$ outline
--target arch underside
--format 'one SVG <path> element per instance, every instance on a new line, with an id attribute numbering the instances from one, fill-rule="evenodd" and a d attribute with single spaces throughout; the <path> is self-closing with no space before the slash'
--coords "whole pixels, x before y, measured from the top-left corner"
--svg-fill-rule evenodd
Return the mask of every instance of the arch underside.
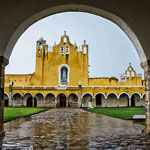
<path id="1" fill-rule="evenodd" d="M 30 16 L 31 17 L 26 17 L 26 19 L 20 21 L 16 27 L 16 28 L 13 33 L 10 37 L 8 41 L 7 45 L 5 49 L 4 55 L 8 60 L 14 46 L 18 39 L 27 28 L 37 21 L 43 18 L 57 13 L 68 12 L 85 12 L 97 15 L 105 18 L 113 22 L 119 26 L 126 34 L 129 38 L 135 47 L 140 58 L 141 62 L 143 62 L 147 60 L 143 49 L 136 35 L 135 34 L 127 24 L 121 17 L 119 17 L 113 13 L 113 9 L 112 11 L 106 11 L 104 8 L 102 9 L 82 4 L 67 4 L 65 5 L 60 5 L 55 7 L 45 6 L 46 8 L 39 10 L 41 11 L 36 11 L 28 16 Z"/>

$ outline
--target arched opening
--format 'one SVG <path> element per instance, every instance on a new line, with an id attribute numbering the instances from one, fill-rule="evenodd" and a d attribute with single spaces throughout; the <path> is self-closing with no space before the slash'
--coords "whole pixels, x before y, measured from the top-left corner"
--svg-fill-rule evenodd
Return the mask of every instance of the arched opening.
<path id="1" fill-rule="evenodd" d="M 112 93 L 110 93 L 107 97 L 107 107 L 117 107 L 117 98 L 116 94 Z"/>
<path id="2" fill-rule="evenodd" d="M 21 94 L 19 93 L 15 93 L 12 98 L 12 106 L 15 107 L 22 107 L 23 103 Z"/>
<path id="3" fill-rule="evenodd" d="M 50 93 L 48 93 L 45 98 L 45 107 L 55 107 L 56 103 L 55 102 L 55 98 L 54 94 Z"/>
<path id="4" fill-rule="evenodd" d="M 9 106 L 9 98 L 7 94 L 5 92 L 4 95 L 4 106 L 7 107 Z"/>
<path id="5" fill-rule="evenodd" d="M 103 94 L 99 93 L 95 96 L 96 100 L 96 107 L 100 107 L 103 106 L 105 98 Z"/>
<path id="6" fill-rule="evenodd" d="M 45 107 L 44 98 L 43 94 L 39 93 L 35 93 L 37 94 L 34 96 L 34 98 L 36 102 L 37 107 Z"/>
<path id="7" fill-rule="evenodd" d="M 128 94 L 124 93 L 122 93 L 119 97 L 119 106 L 122 107 L 129 107 L 129 98 Z"/>
<path id="8" fill-rule="evenodd" d="M 67 99 L 65 94 L 62 93 L 58 95 L 57 98 L 57 107 L 67 107 Z"/>
<path id="9" fill-rule="evenodd" d="M 33 97 L 31 95 L 28 99 L 27 97 L 26 106 L 29 107 L 33 107 Z"/>
<path id="10" fill-rule="evenodd" d="M 145 106 L 145 93 L 143 96 L 142 102 L 142 106 Z"/>
<path id="11" fill-rule="evenodd" d="M 68 96 L 68 107 L 70 107 L 74 108 L 78 107 L 78 96 L 76 94 L 72 93 Z"/>
<path id="12" fill-rule="evenodd" d="M 133 93 L 131 96 L 131 107 L 140 106 L 142 106 L 142 102 L 140 96 L 141 98 L 140 94 L 136 93 Z"/>
<path id="13" fill-rule="evenodd" d="M 31 93 L 25 93 L 23 97 L 23 106 L 26 107 L 33 107 L 33 95 L 32 97 Z"/>
<path id="14" fill-rule="evenodd" d="M 37 107 L 37 100 L 38 99 L 34 98 L 34 107 Z"/>
<path id="15" fill-rule="evenodd" d="M 91 105 L 92 100 L 92 96 L 93 98 L 92 94 L 89 93 L 85 93 L 82 97 L 82 107 L 91 107 L 92 103 Z"/>

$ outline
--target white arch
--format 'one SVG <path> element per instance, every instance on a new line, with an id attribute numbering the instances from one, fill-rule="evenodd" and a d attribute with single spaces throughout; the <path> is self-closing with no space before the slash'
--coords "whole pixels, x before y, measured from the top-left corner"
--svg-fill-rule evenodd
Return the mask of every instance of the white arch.
<path id="1" fill-rule="evenodd" d="M 59 93 L 59 94 L 58 93 L 56 97 L 57 99 L 59 95 L 63 94 L 67 97 L 67 95 L 63 93 Z"/>
<path id="2" fill-rule="evenodd" d="M 8 97 L 9 99 L 9 95 L 5 92 L 3 93 L 6 94 Z"/>
<path id="3" fill-rule="evenodd" d="M 71 11 L 75 11 L 86 12 L 100 16 L 112 21 L 113 22 L 119 26 L 126 34 L 132 42 L 135 47 L 138 54 L 141 62 L 143 62 L 147 60 L 143 49 L 136 35 L 135 34 L 127 24 L 126 22 L 122 20 L 119 16 L 117 16 L 111 12 L 98 8 L 86 5 L 72 4 L 64 4 L 66 5 L 61 5 L 54 7 L 46 8 L 38 12 L 35 12 L 35 14 L 27 18 L 26 19 L 26 20 L 20 23 L 10 38 L 5 50 L 4 57 L 9 59 L 9 57 L 15 44 L 24 31 L 31 25 L 37 21 L 47 16 L 52 15 L 58 13 Z"/>
<path id="4" fill-rule="evenodd" d="M 82 97 L 82 98 L 87 94 L 91 95 L 93 98 L 93 94 L 89 93 L 91 92 L 87 92 L 83 94 Z"/>
<path id="5" fill-rule="evenodd" d="M 108 93 L 106 98 L 108 98 L 109 95 L 112 94 L 116 95 L 117 100 L 119 98 L 117 94 L 115 92 L 111 92 L 109 93 Z"/>
<path id="6" fill-rule="evenodd" d="M 50 92 L 46 94 L 44 98 L 46 98 L 47 95 L 52 94 L 55 98 L 55 94 Z"/>
<path id="7" fill-rule="evenodd" d="M 29 94 L 33 97 L 32 93 L 28 92 L 24 93 L 23 97 L 27 94 Z"/>
<path id="8" fill-rule="evenodd" d="M 23 97 L 21 93 L 17 92 L 13 94 L 12 97 L 16 94 L 18 94 L 22 97 Z"/>
<path id="9" fill-rule="evenodd" d="M 130 97 L 130 95 L 128 93 L 124 92 L 120 93 L 118 97 L 119 99 L 122 94 L 126 94 L 128 97 L 129 99 Z"/>
<path id="10" fill-rule="evenodd" d="M 61 64 L 58 69 L 59 75 L 59 82 L 61 82 L 61 69 L 62 67 L 66 67 L 68 69 L 67 76 L 67 82 L 69 82 L 69 77 L 70 69 L 68 65 L 66 64 Z"/>
<path id="11" fill-rule="evenodd" d="M 133 94 L 138 94 L 141 100 L 142 97 L 141 94 L 137 92 L 133 92 L 131 95 L 131 98 Z"/>
<path id="12" fill-rule="evenodd" d="M 98 94 L 102 94 L 106 100 L 106 95 L 104 93 L 100 92 L 99 92 L 95 94 L 93 98 L 95 98 Z"/>
<path id="13" fill-rule="evenodd" d="M 79 96 L 75 93 L 69 93 L 68 97 L 73 94 L 77 96 L 77 97 Z"/>
<path id="14" fill-rule="evenodd" d="M 34 98 L 37 94 L 40 94 L 44 97 L 42 98 L 46 97 L 42 94 L 44 93 L 38 92 L 34 94 Z"/>

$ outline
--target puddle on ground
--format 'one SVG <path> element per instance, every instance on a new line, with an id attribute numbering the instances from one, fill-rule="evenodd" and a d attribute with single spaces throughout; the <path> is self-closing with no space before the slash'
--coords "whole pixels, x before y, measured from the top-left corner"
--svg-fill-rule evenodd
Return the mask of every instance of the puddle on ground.
<path id="1" fill-rule="evenodd" d="M 35 149 L 40 150 L 46 149 L 49 150 L 60 149 L 85 150 L 90 149 L 88 150 L 103 149 L 114 149 L 127 146 L 133 146 L 136 144 L 132 144 L 136 139 L 138 144 L 139 136 L 142 139 L 140 149 L 145 148 L 146 142 L 144 145 L 144 134 L 142 138 L 141 137 L 141 132 L 144 128 L 144 126 L 136 124 L 131 121 L 126 121 L 118 119 L 92 113 L 86 112 L 81 109 L 69 109 L 63 108 L 65 109 L 52 109 L 45 112 L 28 117 L 15 120 L 4 124 L 5 132 L 5 136 L 2 142 L 2 149 L 4 150 L 8 149 L 21 150 L 31 150 Z"/>

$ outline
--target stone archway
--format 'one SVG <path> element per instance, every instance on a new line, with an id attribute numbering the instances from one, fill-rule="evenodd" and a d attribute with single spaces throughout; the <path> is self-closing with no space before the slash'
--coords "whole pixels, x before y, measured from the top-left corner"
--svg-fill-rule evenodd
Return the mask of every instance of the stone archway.
<path id="1" fill-rule="evenodd" d="M 97 93 L 95 97 L 96 101 L 96 107 L 99 107 L 104 106 L 105 101 L 105 97 L 103 93 Z"/>
<path id="2" fill-rule="evenodd" d="M 5 92 L 4 95 L 4 106 L 7 107 L 9 106 L 9 98 L 7 94 Z"/>
<path id="3" fill-rule="evenodd" d="M 76 94 L 72 93 L 68 96 L 68 107 L 77 108 L 78 106 L 78 96 Z"/>
<path id="4" fill-rule="evenodd" d="M 93 97 L 92 94 L 88 93 L 85 93 L 82 97 L 82 107 L 91 107 L 92 97 Z"/>
<path id="5" fill-rule="evenodd" d="M 34 97 L 34 104 L 38 107 L 45 107 L 44 97 L 42 93 L 36 93 Z"/>
<path id="6" fill-rule="evenodd" d="M 120 93 L 119 100 L 119 106 L 122 107 L 129 107 L 129 97 L 127 93 L 122 93 L 121 95 Z"/>
<path id="7" fill-rule="evenodd" d="M 12 106 L 15 107 L 22 107 L 23 103 L 22 96 L 20 93 L 15 93 L 12 98 Z"/>
<path id="8" fill-rule="evenodd" d="M 117 107 L 117 98 L 116 94 L 112 93 L 109 93 L 107 97 L 107 107 Z"/>
<path id="9" fill-rule="evenodd" d="M 131 96 L 131 107 L 140 106 L 142 106 L 142 102 L 141 97 L 139 93 L 133 93 Z"/>
<path id="10" fill-rule="evenodd" d="M 68 101 L 66 95 L 62 93 L 60 93 L 59 95 L 58 93 L 57 100 L 57 107 L 68 107 Z"/>
<path id="11" fill-rule="evenodd" d="M 32 107 L 33 106 L 33 102 L 32 101 L 33 97 L 31 93 L 25 93 L 23 97 L 23 106 L 26 107 Z"/>
<path id="12" fill-rule="evenodd" d="M 15 44 L 18 39 L 23 32 L 32 24 L 38 20 L 43 18 L 46 16 L 61 12 L 72 11 L 80 11 L 87 12 L 101 16 L 110 20 L 116 23 L 128 36 L 136 48 L 140 58 L 141 62 L 145 63 L 141 65 L 144 67 L 146 76 L 145 75 L 147 84 L 149 80 L 149 76 L 148 76 L 150 69 L 149 64 L 146 57 L 142 47 L 143 46 L 148 58 L 150 57 L 149 52 L 149 42 L 148 38 L 149 28 L 149 22 L 148 18 L 147 13 L 144 8 L 148 6 L 146 2 L 140 7 L 139 7 L 140 3 L 132 3 L 132 5 L 127 4 L 130 2 L 123 2 L 117 1 L 115 5 L 109 4 L 107 0 L 105 1 L 100 0 L 93 3 L 84 0 L 79 2 L 71 1 L 68 0 L 66 1 L 50 3 L 42 3 L 42 1 L 43 0 L 38 0 L 35 2 L 43 4 L 36 9 L 34 2 L 29 2 L 29 4 L 25 1 L 21 3 L 16 3 L 16 6 L 10 7 L 10 2 L 5 4 L 1 11 L 12 11 L 15 13 L 10 13 L 10 15 L 2 16 L 7 18 L 3 19 L 3 23 L 0 27 L 1 31 L 1 38 L 0 36 L 1 42 L 0 47 L 1 51 L 0 55 L 2 56 L 1 59 L 3 63 L 1 63 L 1 72 L 3 72 L 1 76 L 2 90 L 0 92 L 3 93 L 4 84 L 4 66 L 7 64 L 4 58 L 8 59 Z M 145 88 L 147 89 L 146 96 L 146 101 L 149 101 L 149 97 L 150 87 L 149 85 Z M 28 6 L 30 6 L 30 12 L 28 9 L 24 9 Z M 140 19 L 134 19 L 137 15 Z M 0 111 L 3 112 L 3 105 Z M 1 116 L 0 121 L 2 122 L 3 118 Z M 19 14 L 24 14 L 21 18 Z M 150 125 L 148 120 L 149 128 L 150 132 Z M 139 8 L 143 10 L 143 11 L 139 11 Z M 119 14 L 119 18 L 117 15 L 114 14 Z M 140 22 L 144 19 L 143 23 Z M 23 9 L 17 9 L 21 7 Z M 2 95 L 0 98 L 2 101 Z M 130 11 L 126 10 L 130 9 Z M 135 14 L 135 10 L 137 10 L 136 12 Z M 14 22 L 14 18 L 16 19 Z M 141 47 L 140 41 L 142 45 Z M 146 110 L 149 111 L 149 109 Z"/>
<path id="13" fill-rule="evenodd" d="M 7 107 L 9 106 L 9 99 L 8 94 L 4 93 L 4 106 Z"/>
<path id="14" fill-rule="evenodd" d="M 56 107 L 55 104 L 56 106 L 55 99 L 55 95 L 52 93 L 48 93 L 45 97 L 45 107 Z"/>

